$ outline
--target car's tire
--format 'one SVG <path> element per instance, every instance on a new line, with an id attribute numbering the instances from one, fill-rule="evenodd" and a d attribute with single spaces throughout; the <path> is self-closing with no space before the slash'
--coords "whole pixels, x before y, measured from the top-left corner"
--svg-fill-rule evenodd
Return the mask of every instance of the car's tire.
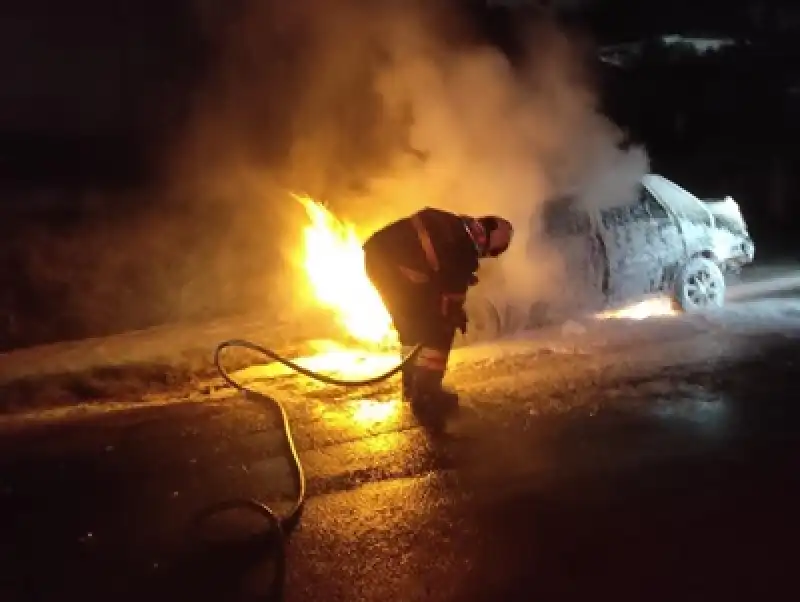
<path id="1" fill-rule="evenodd" d="M 710 259 L 703 257 L 695 257 L 688 261 L 679 272 L 675 285 L 675 301 L 678 308 L 685 312 L 689 313 L 722 307 L 724 305 L 726 286 L 723 273 L 717 264 Z"/>
<path id="2" fill-rule="evenodd" d="M 468 299 L 465 307 L 469 321 L 466 336 L 457 331 L 454 345 L 457 347 L 484 340 L 497 339 L 502 333 L 502 321 L 500 313 L 493 303 L 484 297 L 476 296 Z"/>

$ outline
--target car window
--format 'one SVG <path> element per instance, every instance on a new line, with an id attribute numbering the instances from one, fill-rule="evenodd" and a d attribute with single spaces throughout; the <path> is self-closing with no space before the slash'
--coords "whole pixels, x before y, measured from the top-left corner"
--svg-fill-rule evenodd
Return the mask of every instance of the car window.
<path id="1" fill-rule="evenodd" d="M 669 219 L 669 214 L 665 208 L 652 194 L 646 187 L 642 186 L 640 189 L 639 201 L 649 216 L 654 219 Z"/>
<path id="2" fill-rule="evenodd" d="M 627 208 L 631 219 L 636 221 L 649 220 L 650 216 L 648 211 L 648 207 L 642 196 L 643 187 L 642 187 L 638 198 Z"/>
<path id="3" fill-rule="evenodd" d="M 607 208 L 601 211 L 601 218 L 602 222 L 605 227 L 618 226 L 639 221 L 649 221 L 652 219 L 669 219 L 669 214 L 665 208 L 652 194 L 646 187 L 640 185 L 638 192 L 633 201 L 628 204 Z"/>
<path id="4" fill-rule="evenodd" d="M 601 222 L 605 228 L 624 226 L 629 224 L 636 220 L 641 219 L 644 215 L 641 205 L 636 200 L 632 203 L 605 208 L 601 210 Z"/>
<path id="5" fill-rule="evenodd" d="M 707 226 L 711 224 L 709 213 L 703 206 L 701 202 L 693 195 L 682 188 L 669 181 L 665 181 L 661 184 L 665 189 L 665 203 L 670 209 L 670 214 L 682 220 L 686 220 L 698 224 L 703 224 Z"/>
<path id="6" fill-rule="evenodd" d="M 551 236 L 567 236 L 587 233 L 590 229 L 590 222 L 588 214 L 575 205 L 574 199 L 567 197 L 562 197 L 548 202 L 545 206 L 544 215 L 545 232 Z"/>

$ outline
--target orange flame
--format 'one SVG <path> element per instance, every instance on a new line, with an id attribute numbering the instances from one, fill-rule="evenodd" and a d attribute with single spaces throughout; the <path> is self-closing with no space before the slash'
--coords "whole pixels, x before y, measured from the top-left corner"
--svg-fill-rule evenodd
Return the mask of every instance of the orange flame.
<path id="1" fill-rule="evenodd" d="M 396 334 L 390 317 L 380 296 L 367 277 L 364 266 L 362 245 L 352 224 L 347 224 L 339 220 L 323 205 L 306 196 L 292 195 L 303 206 L 311 222 L 304 230 L 304 268 L 317 300 L 325 307 L 333 311 L 341 324 L 351 336 L 366 343 L 388 345 L 396 342 Z"/>

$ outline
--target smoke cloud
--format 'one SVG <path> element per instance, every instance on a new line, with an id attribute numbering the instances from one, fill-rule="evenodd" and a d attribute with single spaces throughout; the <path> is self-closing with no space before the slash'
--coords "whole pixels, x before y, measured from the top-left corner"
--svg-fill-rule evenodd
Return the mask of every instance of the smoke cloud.
<path id="1" fill-rule="evenodd" d="M 587 204 L 609 204 L 627 197 L 648 163 L 643 150 L 620 151 L 621 132 L 596 110 L 596 95 L 585 67 L 584 45 L 548 22 L 528 24 L 526 57 L 516 66 L 498 49 L 482 41 L 451 2 L 337 2 L 337 11 L 326 11 L 322 1 L 247 4 L 235 25 L 213 94 L 198 113 L 195 147 L 207 149 L 189 167 L 208 176 L 227 186 L 245 171 L 281 186 L 328 200 L 339 214 L 361 226 L 363 233 L 427 205 L 470 214 L 500 214 L 514 222 L 515 242 L 505 257 L 485 269 L 490 282 L 504 281 L 507 300 L 525 304 L 564 288 L 564 269 L 557 252 L 544 242 L 538 226 L 542 205 L 558 192 L 573 191 Z M 276 160 L 266 167 L 263 157 L 271 153 Z M 275 56 L 288 51 L 281 61 Z"/>
<path id="2" fill-rule="evenodd" d="M 515 65 L 498 49 L 483 40 L 455 2 L 338 2 L 334 12 L 321 0 L 290 3 L 245 2 L 224 16 L 214 12 L 207 20 L 225 24 L 226 35 L 218 40 L 224 51 L 177 156 L 175 168 L 181 187 L 194 186 L 192 198 L 215 196 L 248 215 L 248 223 L 264 222 L 276 253 L 288 260 L 298 249 L 302 212 L 284 191 L 299 191 L 328 202 L 338 215 L 357 224 L 362 234 L 427 205 L 474 215 L 498 214 L 510 219 L 516 228 L 514 245 L 500 261 L 488 263 L 481 276 L 495 291 L 502 290 L 507 302 L 525 306 L 537 300 L 557 301 L 569 284 L 560 253 L 545 242 L 539 227 L 543 203 L 561 192 L 574 192 L 586 205 L 609 204 L 628 198 L 639 176 L 648 169 L 644 150 L 621 151 L 622 132 L 598 112 L 591 75 L 586 69 L 586 45 L 543 19 L 525 26 L 526 56 Z"/>
<path id="3" fill-rule="evenodd" d="M 410 113 L 409 144 L 426 158 L 422 162 L 399 158 L 386 178 L 372 184 L 368 198 L 381 198 L 380 207 L 391 207 L 395 213 L 406 213 L 426 204 L 475 215 L 500 213 L 515 224 L 515 242 L 500 262 L 489 262 L 487 271 L 496 298 L 500 281 L 508 303 L 525 306 L 536 300 L 561 301 L 553 295 L 568 289 L 561 254 L 542 239 L 539 219 L 544 202 L 571 188 L 586 206 L 607 204 L 627 199 L 647 165 L 645 154 L 639 150 L 632 155 L 619 150 L 621 132 L 597 112 L 591 83 L 584 70 L 580 47 L 548 22 L 530 28 L 527 60 L 515 69 L 500 51 L 488 45 L 448 46 L 416 24 L 393 29 L 393 64 L 379 75 L 378 88 L 388 107 L 405 107 Z"/>
<path id="4" fill-rule="evenodd" d="M 306 214 L 287 192 L 303 192 L 328 203 L 339 216 L 356 224 L 362 234 L 427 205 L 469 214 L 501 214 L 515 223 L 516 237 L 506 256 L 483 267 L 480 288 L 524 308 L 539 300 L 560 302 L 576 295 L 562 258 L 541 236 L 540 214 L 546 200 L 568 190 L 590 205 L 624 199 L 648 163 L 643 150 L 619 151 L 620 131 L 597 112 L 595 90 L 584 60 L 589 46 L 542 18 L 524 26 L 525 54 L 512 62 L 485 38 L 457 0 L 339 0 L 334 11 L 328 0 L 231 0 L 225 3 L 195 0 L 196 16 L 214 65 L 202 86 L 192 92 L 192 110 L 166 153 L 166 187 L 126 195 L 125 199 L 90 198 L 100 209 L 87 209 L 82 223 L 21 232 L 17 252 L 7 252 L 9 265 L 25 264 L 13 294 L 3 303 L 3 346 L 105 333 L 178 320 L 202 320 L 230 312 L 273 311 L 274 306 L 295 302 L 296 264 Z"/>

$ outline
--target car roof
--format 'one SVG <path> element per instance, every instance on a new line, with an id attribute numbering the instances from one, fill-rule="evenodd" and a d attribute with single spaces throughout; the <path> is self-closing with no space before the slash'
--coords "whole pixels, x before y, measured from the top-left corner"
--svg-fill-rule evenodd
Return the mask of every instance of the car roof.
<path id="1" fill-rule="evenodd" d="M 681 193 L 693 200 L 697 200 L 694 194 L 691 193 L 679 185 L 663 176 L 654 173 L 642 175 L 641 182 L 657 195 L 663 197 L 667 197 L 676 193 Z"/>

